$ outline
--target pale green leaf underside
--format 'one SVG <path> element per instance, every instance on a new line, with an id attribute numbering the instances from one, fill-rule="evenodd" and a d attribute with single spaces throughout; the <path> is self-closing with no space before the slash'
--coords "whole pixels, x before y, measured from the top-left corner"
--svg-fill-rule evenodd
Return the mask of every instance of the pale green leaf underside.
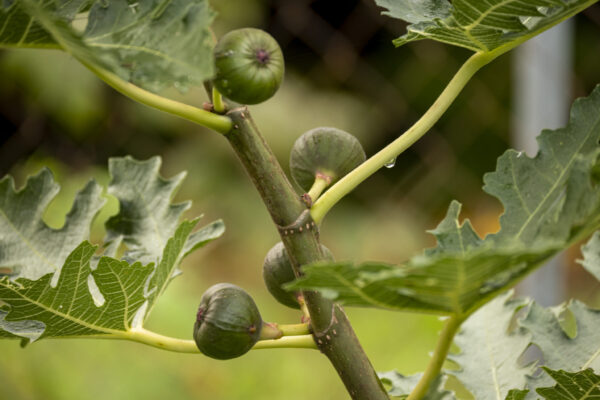
<path id="1" fill-rule="evenodd" d="M 589 368 L 600 370 L 600 342 L 597 337 L 600 329 L 600 311 L 592 309 L 577 301 L 572 301 L 564 306 L 572 315 L 576 323 L 575 337 L 570 337 L 561 324 L 555 312 L 550 309 L 542 307 L 535 303 L 531 304 L 525 317 L 519 320 L 519 325 L 527 331 L 530 342 L 536 345 L 541 351 L 543 355 L 543 366 L 554 369 L 562 369 L 574 372 Z M 536 378 L 528 378 L 528 386 L 532 389 L 543 386 L 551 385 L 551 380 L 546 374 Z"/>
<path id="2" fill-rule="evenodd" d="M 553 387 L 541 388 L 537 389 L 537 393 L 541 395 L 544 399 L 551 400 L 595 400 L 600 398 L 600 376 L 595 374 L 593 370 L 588 369 L 578 372 L 568 372 L 561 370 L 554 370 L 547 368 L 543 369 L 548 373 L 557 384 Z"/>
<path id="3" fill-rule="evenodd" d="M 387 10 L 384 14 L 409 22 L 407 33 L 394 41 L 397 46 L 413 41 L 424 39 L 430 39 L 466 48 L 476 52 L 489 52 L 504 46 L 511 47 L 538 34 L 544 30 L 573 15 L 596 2 L 596 0 L 455 0 L 451 2 L 444 0 L 376 0 L 377 4 Z"/>
<path id="4" fill-rule="evenodd" d="M 101 196 L 102 188 L 92 180 L 77 195 L 63 227 L 59 229 L 52 229 L 43 222 L 42 217 L 48 205 L 60 190 L 49 170 L 45 169 L 36 175 L 29 178 L 22 190 L 16 191 L 12 177 L 7 176 L 0 180 L 0 269 L 10 272 L 13 277 L 23 277 L 35 280 L 48 273 L 60 271 L 64 261 L 76 246 L 89 238 L 91 221 L 105 202 Z"/>
<path id="5" fill-rule="evenodd" d="M 572 301 L 553 308 L 544 308 L 531 300 L 523 299 L 510 299 L 511 292 L 497 298 L 476 311 L 462 326 L 461 331 L 455 338 L 455 343 L 460 349 L 460 353 L 450 355 L 449 359 L 458 364 L 458 369 L 446 372 L 456 376 L 476 399 L 538 399 L 536 388 L 551 386 L 553 380 L 546 374 L 536 374 L 536 369 L 540 366 L 574 372 L 589 368 L 596 370 L 600 369 L 600 343 L 597 338 L 600 327 L 600 311 L 592 309 L 577 301 Z M 527 352 L 533 344 L 537 348 L 535 353 Z M 522 354 L 527 354 L 526 358 L 522 360 Z M 563 323 L 565 319 L 569 320 L 568 324 Z M 536 359 L 532 359 L 532 355 L 536 355 Z"/>
<path id="6" fill-rule="evenodd" d="M 89 234 L 89 225 L 97 209 L 100 189 L 89 183 L 76 199 L 67 221 L 79 221 L 78 225 L 85 226 L 84 235 L 81 227 L 59 243 L 38 234 L 28 234 L 28 247 L 16 240 L 24 236 L 9 232 L 0 237 L 0 249 L 12 258 L 4 257 L 0 270 L 12 270 L 12 274 L 0 278 L 0 337 L 35 340 L 39 338 L 109 335 L 118 336 L 141 325 L 168 284 L 179 272 L 177 267 L 187 254 L 222 235 L 224 227 L 220 220 L 193 232 L 198 220 L 178 222 L 188 204 L 172 205 L 171 199 L 181 179 L 181 175 L 168 180 L 159 176 L 160 159 L 154 158 L 147 161 L 138 161 L 128 157 L 120 159 L 112 159 L 110 165 L 111 183 L 108 190 L 119 200 L 120 212 L 107 222 L 107 239 L 104 246 L 104 255 L 95 255 L 96 247 L 80 239 Z M 47 227 L 40 220 L 46 206 L 59 189 L 45 170 L 28 181 L 24 189 L 15 193 L 9 177 L 0 183 L 0 187 L 6 186 L 4 201 L 11 221 L 24 221 L 21 230 L 46 233 Z M 67 255 L 49 253 L 59 269 L 32 256 L 30 249 L 44 249 L 53 244 Z M 129 248 L 121 261 L 113 258 L 122 242 Z M 49 231 L 48 235 L 60 238 L 60 233 L 72 226 L 67 223 L 59 232 Z M 82 196 L 90 187 L 95 188 L 95 196 Z M 18 269 L 10 269 L 15 262 L 21 262 Z"/>
<path id="7" fill-rule="evenodd" d="M 588 272 L 593 275 L 596 279 L 600 281 L 600 231 L 595 233 L 589 241 L 582 248 L 583 260 L 579 261 Z"/>
<path id="8" fill-rule="evenodd" d="M 349 305 L 396 309 L 410 309 L 424 312 L 468 314 L 542 264 L 556 253 L 590 234 L 600 226 L 600 191 L 594 182 L 593 173 L 599 151 L 600 127 L 600 86 L 587 98 L 577 100 L 572 108 L 570 122 L 566 128 L 553 131 L 543 131 L 539 138 L 540 151 L 534 159 L 510 149 L 499 158 L 496 171 L 485 176 L 484 190 L 502 201 L 505 211 L 500 219 L 501 231 L 480 240 L 468 221 L 459 223 L 460 205 L 455 202 L 451 204 L 446 217 L 432 233 L 437 237 L 437 247 L 411 259 L 401 267 L 379 263 L 368 263 L 356 266 L 349 263 L 321 263 L 303 267 L 304 277 L 292 284 L 288 288 L 321 290 L 328 297 Z"/>
<path id="9" fill-rule="evenodd" d="M 532 374 L 536 369 L 532 366 L 519 366 L 519 359 L 521 355 L 529 345 L 529 340 L 527 336 L 510 331 L 510 324 L 516 311 L 527 303 L 523 300 L 509 300 L 513 293 L 508 293 L 497 298 L 476 312 L 461 326 L 461 330 L 455 338 L 455 344 L 461 349 L 459 353 L 448 357 L 460 366 L 460 370 L 448 372 L 457 377 L 473 395 L 476 400 L 495 400 L 505 398 L 511 389 L 518 388 L 525 388 L 527 383 L 526 376 Z"/>
<path id="10" fill-rule="evenodd" d="M 124 79 L 144 88 L 155 91 L 170 85 L 183 89 L 191 85 L 199 85 L 213 75 L 213 62 L 212 55 L 213 41 L 209 27 L 215 17 L 206 0 L 144 0 L 133 2 L 123 0 L 111 1 L 84 0 L 56 1 L 15 0 L 0 3 L 0 47 L 22 47 L 61 48 L 85 63 L 99 65 L 119 75 Z"/>

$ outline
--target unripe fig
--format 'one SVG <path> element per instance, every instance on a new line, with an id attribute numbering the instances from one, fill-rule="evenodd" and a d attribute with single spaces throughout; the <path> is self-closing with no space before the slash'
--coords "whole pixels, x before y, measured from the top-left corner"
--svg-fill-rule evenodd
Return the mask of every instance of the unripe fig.
<path id="1" fill-rule="evenodd" d="M 262 327 L 262 319 L 258 309 L 251 296 L 238 286 L 227 283 L 220 283 L 209 288 L 202 296 L 194 329 L 194 339 L 199 350 L 205 355 L 217 359 L 231 359 L 245 354 L 259 339 Z"/>
<path id="2" fill-rule="evenodd" d="M 363 162 L 366 158 L 364 151 L 359 141 L 349 133 L 335 128 L 327 127 L 319 127 L 306 132 L 297 139 L 292 149 L 290 157 L 290 172 L 296 183 L 304 190 L 308 192 L 313 184 L 317 176 L 327 179 L 332 183 L 347 174 Z"/>
<path id="3" fill-rule="evenodd" d="M 296 279 L 293 269 L 286 250 L 282 242 L 279 242 L 270 249 L 265 258 L 263 266 L 263 278 L 268 290 L 275 299 L 282 304 L 291 308 L 300 309 L 296 293 L 284 290 L 282 287 L 285 283 L 291 282 Z M 327 259 L 334 259 L 331 253 L 325 246 L 321 245 L 322 252 Z"/>
<path id="4" fill-rule="evenodd" d="M 229 32 L 220 39 L 214 50 L 216 73 L 213 83 L 218 90 L 229 99 L 242 104 L 258 104 L 272 97 L 278 89 L 283 79 L 284 69 L 283 55 L 278 44 L 272 36 L 262 30 L 251 28 L 245 28 Z"/>

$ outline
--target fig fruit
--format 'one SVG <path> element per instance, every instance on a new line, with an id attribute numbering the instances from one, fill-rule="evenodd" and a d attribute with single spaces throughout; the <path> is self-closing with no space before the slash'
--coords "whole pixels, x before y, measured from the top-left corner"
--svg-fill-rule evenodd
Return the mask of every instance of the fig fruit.
<path id="1" fill-rule="evenodd" d="M 212 358 L 224 360 L 241 356 L 251 349 L 254 344 L 259 340 L 263 323 L 258 309 L 251 296 L 238 286 L 227 283 L 220 283 L 209 288 L 203 295 L 200 303 L 194 328 L 194 339 L 198 348 L 203 354 Z"/>
<path id="2" fill-rule="evenodd" d="M 275 39 L 267 33 L 261 30 L 252 28 L 245 28 L 228 32 L 218 42 L 214 50 L 216 75 L 213 81 L 214 86 L 226 97 L 241 104 L 258 104 L 272 97 L 278 89 L 283 79 L 284 69 L 283 55 L 279 46 Z"/>
<path id="3" fill-rule="evenodd" d="M 308 192 L 317 177 L 324 178 L 331 184 L 351 171 L 365 160 L 366 156 L 360 143 L 354 136 L 337 128 L 325 127 L 319 127 L 306 132 L 297 139 L 293 146 L 290 157 L 290 171 L 294 180 L 304 191 Z"/>
<path id="4" fill-rule="evenodd" d="M 279 242 L 269 250 L 265 258 L 263 266 L 263 278 L 268 290 L 275 299 L 282 304 L 291 308 L 300 309 L 296 293 L 284 290 L 281 286 L 286 283 L 291 282 L 296 279 L 293 269 L 286 250 L 282 242 Z M 334 259 L 331 253 L 325 246 L 321 245 L 322 252 L 327 259 Z"/>

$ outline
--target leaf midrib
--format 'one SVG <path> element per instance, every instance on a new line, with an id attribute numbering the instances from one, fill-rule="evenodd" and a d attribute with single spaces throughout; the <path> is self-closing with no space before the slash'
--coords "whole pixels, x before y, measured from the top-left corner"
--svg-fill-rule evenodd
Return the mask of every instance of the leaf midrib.
<path id="1" fill-rule="evenodd" d="M 536 208 L 528 217 L 516 235 L 517 240 L 522 234 L 537 213 L 545 208 L 544 206 L 550 197 L 551 194 L 554 193 L 559 184 L 561 184 L 566 173 L 571 171 L 571 165 L 580 153 L 581 148 L 586 144 L 592 133 L 596 131 L 597 126 L 600 122 L 600 114 L 599 114 L 588 133 L 573 153 L 568 162 L 555 182 Z M 514 168 L 512 168 L 510 173 L 514 173 Z M 519 187 L 515 186 L 520 191 Z"/>
<path id="2" fill-rule="evenodd" d="M 54 314 L 61 317 L 66 320 L 73 322 L 87 328 L 100 332 L 109 334 L 118 335 L 122 334 L 124 331 L 117 330 L 94 325 L 90 323 L 80 319 L 67 314 L 61 312 L 42 303 L 37 300 L 24 295 L 18 291 L 17 291 L 10 285 L 4 283 L 8 281 L 6 277 L 4 280 L 0 280 L 0 286 L 2 286 L 10 291 L 20 298 L 33 304 L 47 312 Z"/>

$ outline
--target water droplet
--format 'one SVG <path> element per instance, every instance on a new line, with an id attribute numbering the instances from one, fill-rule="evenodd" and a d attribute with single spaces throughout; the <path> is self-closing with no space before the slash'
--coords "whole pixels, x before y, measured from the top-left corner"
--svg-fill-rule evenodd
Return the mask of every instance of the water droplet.
<path id="1" fill-rule="evenodd" d="M 520 150 L 517 155 L 517 158 L 520 158 L 523 154 L 522 150 L 521 152 Z"/>
<path id="2" fill-rule="evenodd" d="M 232 50 L 227 50 L 224 54 L 225 57 L 229 57 L 233 55 L 234 53 L 234 51 Z"/>
<path id="3" fill-rule="evenodd" d="M 383 165 L 387 168 L 392 168 L 394 167 L 396 162 L 396 158 L 394 157 Z"/>

